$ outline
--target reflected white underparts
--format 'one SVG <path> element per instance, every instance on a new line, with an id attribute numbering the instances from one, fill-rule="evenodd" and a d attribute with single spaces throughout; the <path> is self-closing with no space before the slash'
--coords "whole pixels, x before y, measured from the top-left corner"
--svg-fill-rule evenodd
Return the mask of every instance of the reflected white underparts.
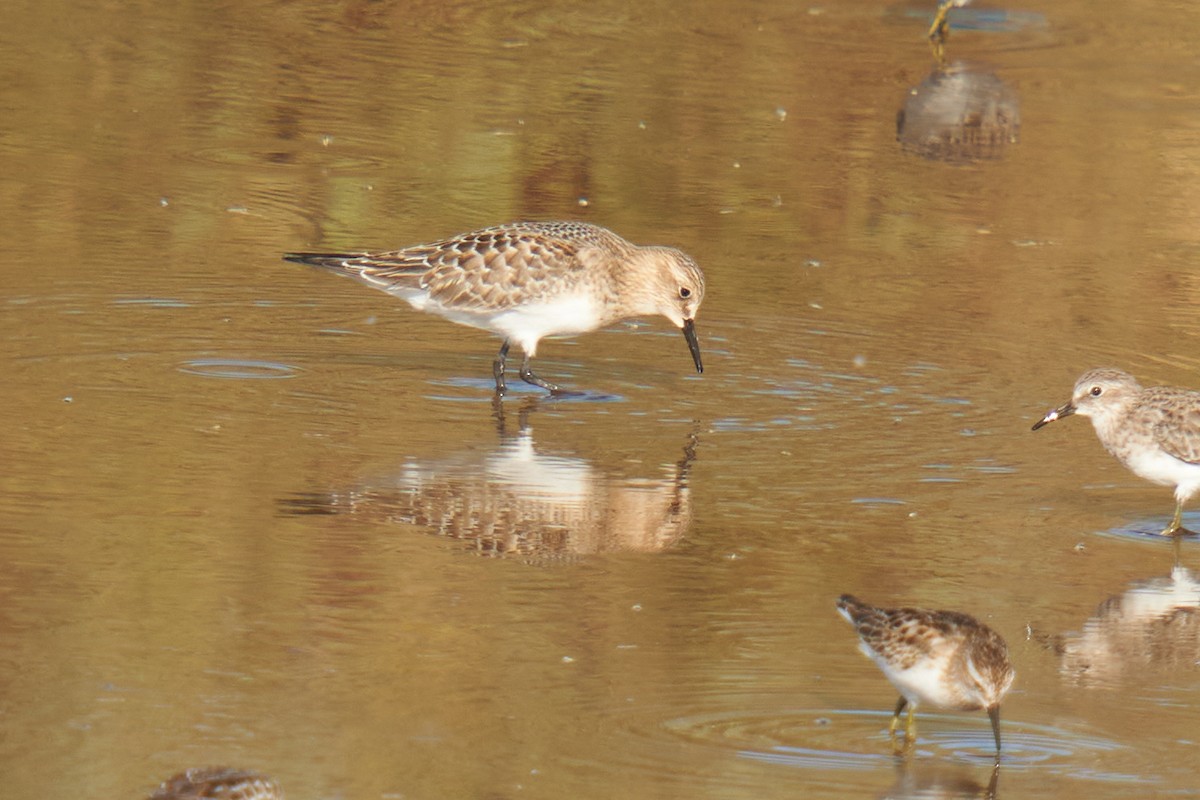
<path id="1" fill-rule="evenodd" d="M 664 463 L 658 475 L 630 477 L 609 473 L 581 457 L 540 453 L 524 409 L 518 433 L 508 433 L 502 409 L 498 409 L 499 444 L 491 450 L 471 449 L 442 459 L 406 461 L 395 476 L 373 480 L 353 489 L 307 494 L 281 501 L 285 512 L 299 514 L 355 514 L 378 522 L 415 525 L 441 536 L 464 540 L 479 554 L 493 556 L 517 554 L 539 560 L 612 552 L 659 552 L 681 541 L 693 518 L 687 476 L 695 456 L 696 435 L 688 432 L 679 460 Z"/>
<path id="2" fill-rule="evenodd" d="M 986 782 L 981 782 L 978 770 L 950 767 L 938 762 L 926 763 L 905 760 L 898 764 L 896 782 L 880 797 L 895 800 L 951 800 L 966 800 L 970 798 L 985 798 L 992 800 L 996 799 L 1000 772 L 999 765 L 994 766 L 987 775 Z"/>
<path id="3" fill-rule="evenodd" d="M 1104 601 L 1078 632 L 1069 632 L 1054 638 L 1051 642 L 1060 657 L 1060 672 L 1063 677 L 1081 686 L 1114 686 L 1128 679 L 1144 679 L 1148 670 L 1175 671 L 1194 671 L 1200 660 L 1200 584 L 1189 570 L 1177 564 L 1169 575 L 1135 582 L 1127 591 Z"/>

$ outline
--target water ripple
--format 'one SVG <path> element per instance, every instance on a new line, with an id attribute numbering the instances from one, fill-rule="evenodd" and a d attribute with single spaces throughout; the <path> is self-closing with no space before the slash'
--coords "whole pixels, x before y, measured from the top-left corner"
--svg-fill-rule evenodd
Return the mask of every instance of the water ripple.
<path id="1" fill-rule="evenodd" d="M 295 377 L 298 372 L 302 371 L 300 367 L 275 362 L 237 359 L 194 359 L 185 362 L 178 367 L 180 372 L 208 377 L 231 379 L 281 379 Z"/>
<path id="2" fill-rule="evenodd" d="M 722 712 L 684 717 L 666 721 L 662 726 L 671 734 L 698 743 L 734 748 L 740 757 L 792 767 L 815 770 L 872 770 L 890 768 L 896 763 L 886 728 L 891 716 L 885 712 L 799 709 L 779 712 Z M 1001 765 L 1010 770 L 1046 769 L 1055 773 L 1093 780 L 1131 780 L 1129 774 L 1114 772 L 1111 777 L 1099 778 L 1094 769 L 1096 755 L 1128 748 L 1111 740 L 1032 723 L 1005 722 Z M 926 714 L 921 717 L 918 738 L 908 757 L 918 759 L 935 758 L 975 765 L 991 765 L 996 760 L 991 730 L 986 718 L 975 719 L 969 716 Z"/>

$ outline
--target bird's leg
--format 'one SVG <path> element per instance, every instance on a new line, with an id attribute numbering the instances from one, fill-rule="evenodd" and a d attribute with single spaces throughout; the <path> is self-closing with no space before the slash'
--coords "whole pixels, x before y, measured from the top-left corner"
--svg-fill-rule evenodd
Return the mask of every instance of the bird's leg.
<path id="1" fill-rule="evenodd" d="M 493 365 L 493 371 L 497 396 L 503 396 L 506 391 L 506 385 L 504 376 L 506 360 L 510 345 L 509 340 L 505 339 L 502 344 Z"/>
<path id="2" fill-rule="evenodd" d="M 928 33 L 928 37 L 932 42 L 939 43 L 944 42 L 948 35 L 948 13 L 950 9 L 954 4 L 954 0 L 940 0 L 936 13 Z"/>
<path id="3" fill-rule="evenodd" d="M 915 744 L 916 738 L 916 727 L 914 715 L 915 707 L 910 704 L 907 711 L 907 718 L 905 732 L 905 736 L 906 744 L 910 745 Z"/>
<path id="4" fill-rule="evenodd" d="M 1161 532 L 1162 535 L 1175 537 L 1189 535 L 1195 535 L 1195 532 L 1183 527 L 1182 523 L 1183 501 L 1177 501 L 1173 519 L 1167 528 Z"/>
<path id="5" fill-rule="evenodd" d="M 936 61 L 939 68 L 943 67 L 945 59 L 944 50 L 945 42 L 948 36 L 948 12 L 954 4 L 954 0 L 940 0 L 935 16 L 928 33 L 928 37 Z"/>
<path id="6" fill-rule="evenodd" d="M 527 353 L 524 358 L 520 372 L 520 377 L 526 382 L 544 389 L 556 395 L 561 392 L 559 387 L 540 378 L 532 373 L 530 366 L 531 358 Z"/>
<path id="7" fill-rule="evenodd" d="M 987 712 L 989 716 L 993 730 L 996 747 L 997 759 L 999 758 L 1001 747 L 999 705 L 988 707 Z"/>
<path id="8" fill-rule="evenodd" d="M 895 708 L 893 718 L 889 727 L 889 737 L 894 739 L 897 727 L 898 727 L 900 715 L 904 710 L 907 704 L 907 699 L 901 695 Z"/>

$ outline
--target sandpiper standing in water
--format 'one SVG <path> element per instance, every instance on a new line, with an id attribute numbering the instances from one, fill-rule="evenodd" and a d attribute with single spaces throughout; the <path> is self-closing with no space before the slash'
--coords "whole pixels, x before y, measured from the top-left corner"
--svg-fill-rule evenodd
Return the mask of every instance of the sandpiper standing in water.
<path id="1" fill-rule="evenodd" d="M 854 626 L 860 640 L 860 650 L 874 661 L 901 694 L 888 732 L 894 739 L 901 712 L 908 709 L 904 743 L 915 742 L 914 710 L 922 703 L 953 710 L 986 710 L 990 718 L 998 756 L 1001 745 L 998 705 L 1012 685 L 1015 673 L 1010 661 L 1007 646 L 1001 636 L 969 615 L 951 611 L 934 611 L 911 608 L 888 609 L 871 606 L 850 595 L 842 595 L 835 604 L 842 616 Z"/>
<path id="2" fill-rule="evenodd" d="M 1173 387 L 1142 387 L 1132 375 L 1115 368 L 1100 368 L 1086 371 L 1077 381 L 1070 401 L 1050 411 L 1031 428 L 1035 431 L 1052 422 L 1074 414 L 1089 417 L 1100 441 L 1107 451 L 1138 476 L 1160 485 L 1173 485 L 1176 504 L 1172 521 L 1161 533 L 1168 536 L 1194 533 L 1182 526 L 1183 505 L 1200 489 L 1200 392 Z"/>
<path id="3" fill-rule="evenodd" d="M 704 272 L 690 256 L 672 247 L 634 245 L 601 226 L 578 222 L 525 222 L 493 227 L 395 251 L 372 253 L 285 253 L 285 260 L 326 268 L 408 301 L 414 308 L 501 335 L 503 342 L 492 367 L 497 395 L 505 393 L 505 360 L 512 341 L 525 351 L 520 376 L 526 382 L 557 394 L 563 390 L 531 372 L 530 363 L 542 337 L 588 332 L 626 318 L 656 314 L 664 316 L 684 332 L 697 372 L 704 372 L 693 321 L 705 296 Z"/>

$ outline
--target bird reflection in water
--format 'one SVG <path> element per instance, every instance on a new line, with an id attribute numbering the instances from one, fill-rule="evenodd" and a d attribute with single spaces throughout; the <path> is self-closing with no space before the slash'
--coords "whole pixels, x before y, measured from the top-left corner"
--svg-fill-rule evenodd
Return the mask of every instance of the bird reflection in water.
<path id="1" fill-rule="evenodd" d="M 1008 145 L 1018 142 L 1020 123 L 1019 101 L 1015 92 L 993 73 L 960 61 L 948 65 L 945 56 L 945 42 L 949 34 L 948 11 L 965 6 L 971 0 L 941 0 L 928 34 L 935 62 L 932 72 L 907 93 L 905 102 L 897 114 L 897 138 L 903 149 L 929 159 L 955 162 L 997 159 L 1003 155 Z"/>
<path id="2" fill-rule="evenodd" d="M 416 525 L 435 534 L 468 542 L 476 553 L 489 556 L 517 555 L 534 559 L 555 559 L 607 552 L 659 552 L 681 540 L 691 522 L 692 510 L 687 481 L 698 439 L 694 431 L 687 436 L 680 459 L 664 464 L 656 477 L 630 478 L 604 471 L 582 457 L 544 454 L 537 449 L 528 417 L 538 403 L 533 400 L 520 408 L 518 431 L 510 433 L 503 405 L 494 404 L 500 443 L 492 450 L 483 452 L 474 448 L 444 459 L 406 461 L 394 477 L 374 481 L 349 490 L 301 495 L 281 501 L 285 512 L 295 514 L 352 514 L 380 522 Z"/>
<path id="3" fill-rule="evenodd" d="M 1020 117 L 1019 100 L 1015 92 L 993 73 L 970 66 L 962 61 L 947 66 L 940 64 L 914 88 L 910 89 L 904 105 L 897 115 L 897 138 L 903 149 L 932 160 L 955 161 L 987 160 L 1001 158 L 1009 145 L 1019 141 Z"/>
<path id="4" fill-rule="evenodd" d="M 992 768 L 988 782 L 982 785 L 973 773 L 967 770 L 949 768 L 940 763 L 915 762 L 911 758 L 898 761 L 896 781 L 882 797 L 891 800 L 976 800 L 980 798 L 996 800 L 1000 771 L 999 762 Z"/>
<path id="5" fill-rule="evenodd" d="M 1084 624 L 1081 630 L 1052 637 L 1039 637 L 1060 656 L 1060 675 L 1079 686 L 1113 687 L 1125 679 L 1142 680 L 1149 671 L 1195 671 L 1200 661 L 1200 583 L 1190 571 L 1177 564 L 1169 575 L 1135 582 L 1124 593 L 1107 599 Z"/>
<path id="6" fill-rule="evenodd" d="M 258 773 L 224 767 L 206 767 L 190 769 L 171 777 L 149 796 L 149 800 L 282 800 L 284 795 L 278 784 L 269 777 Z"/>

